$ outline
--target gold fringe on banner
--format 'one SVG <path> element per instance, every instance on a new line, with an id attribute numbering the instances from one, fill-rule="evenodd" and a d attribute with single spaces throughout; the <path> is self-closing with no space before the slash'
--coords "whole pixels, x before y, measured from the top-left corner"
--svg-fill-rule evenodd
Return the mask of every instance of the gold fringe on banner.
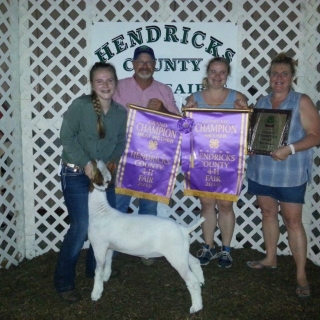
<path id="1" fill-rule="evenodd" d="M 194 196 L 208 198 L 212 198 L 220 200 L 225 200 L 235 202 L 237 202 L 239 197 L 238 195 L 234 195 L 219 193 L 210 192 L 197 190 L 185 189 L 184 191 L 184 195 L 187 196 Z"/>
<path id="2" fill-rule="evenodd" d="M 116 187 L 115 190 L 117 194 L 127 195 L 129 196 L 146 199 L 149 200 L 160 202 L 168 205 L 170 201 L 171 200 L 167 198 L 162 196 L 151 194 L 146 193 L 129 189 Z"/>

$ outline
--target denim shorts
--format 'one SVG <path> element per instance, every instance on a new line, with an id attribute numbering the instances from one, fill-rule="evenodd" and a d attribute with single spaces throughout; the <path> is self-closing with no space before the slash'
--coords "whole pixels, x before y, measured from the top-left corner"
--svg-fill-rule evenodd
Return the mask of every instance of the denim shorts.
<path id="1" fill-rule="evenodd" d="M 259 196 L 268 196 L 273 198 L 281 202 L 295 203 L 299 203 L 304 204 L 304 199 L 306 190 L 307 182 L 299 186 L 291 187 L 273 187 L 260 184 L 248 179 L 248 193 Z"/>

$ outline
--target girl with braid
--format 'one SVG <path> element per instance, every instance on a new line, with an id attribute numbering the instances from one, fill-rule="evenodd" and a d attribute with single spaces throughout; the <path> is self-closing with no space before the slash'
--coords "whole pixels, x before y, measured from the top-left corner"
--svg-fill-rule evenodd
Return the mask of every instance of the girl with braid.
<path id="1" fill-rule="evenodd" d="M 92 89 L 91 95 L 85 95 L 75 99 L 64 115 L 60 135 L 62 147 L 61 183 L 65 202 L 68 211 L 70 226 L 66 234 L 60 250 L 54 276 L 54 285 L 60 297 L 69 303 L 78 302 L 79 296 L 75 289 L 75 268 L 82 248 L 87 237 L 88 221 L 88 195 L 90 179 L 92 175 L 91 159 L 101 159 L 106 163 L 111 162 L 117 164 L 125 148 L 127 112 L 123 106 L 112 100 L 118 81 L 114 66 L 108 63 L 96 62 L 90 72 L 90 81 Z M 94 278 L 95 260 L 91 245 L 87 253 L 86 266 L 86 277 Z M 113 184 L 106 191 L 106 196 L 111 206 L 115 207 L 115 190 Z"/>

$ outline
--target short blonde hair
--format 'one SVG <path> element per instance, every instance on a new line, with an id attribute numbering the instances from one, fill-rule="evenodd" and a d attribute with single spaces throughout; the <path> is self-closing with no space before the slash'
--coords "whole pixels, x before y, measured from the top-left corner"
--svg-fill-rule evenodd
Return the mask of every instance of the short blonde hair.
<path id="1" fill-rule="evenodd" d="M 293 77 L 295 76 L 296 72 L 296 61 L 292 58 L 288 56 L 285 52 L 280 52 L 276 57 L 272 59 L 270 66 L 268 70 L 268 74 L 270 77 L 271 73 L 271 69 L 273 65 L 278 64 L 286 64 L 290 66 L 291 72 Z"/>

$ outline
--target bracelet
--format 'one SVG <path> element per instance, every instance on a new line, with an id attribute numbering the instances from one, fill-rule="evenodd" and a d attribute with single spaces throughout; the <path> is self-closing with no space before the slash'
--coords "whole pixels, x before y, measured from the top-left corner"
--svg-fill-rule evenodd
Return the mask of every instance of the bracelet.
<path id="1" fill-rule="evenodd" d="M 291 154 L 295 154 L 295 149 L 293 145 L 294 144 L 289 144 L 289 146 L 291 150 Z"/>

